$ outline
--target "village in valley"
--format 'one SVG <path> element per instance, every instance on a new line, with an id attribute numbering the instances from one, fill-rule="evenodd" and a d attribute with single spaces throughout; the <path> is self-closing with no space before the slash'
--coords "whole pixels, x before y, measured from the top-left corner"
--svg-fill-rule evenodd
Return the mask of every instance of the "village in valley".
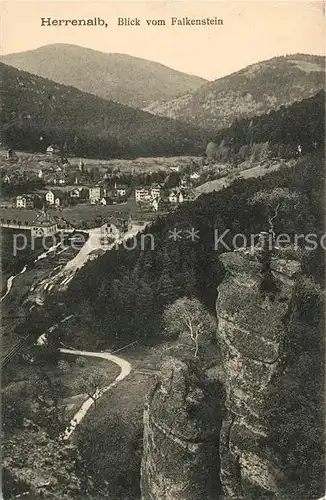
<path id="1" fill-rule="evenodd" d="M 41 212 L 47 212 L 47 221 L 52 218 L 59 230 L 64 228 L 87 229 L 98 226 L 113 217 L 140 220 L 151 220 L 159 214 L 173 210 L 180 204 L 193 201 L 196 197 L 196 187 L 206 181 L 221 175 L 227 171 L 214 164 L 214 143 L 210 142 L 206 149 L 206 153 L 200 157 L 140 158 L 133 160 L 97 160 L 72 157 L 67 158 L 58 146 L 50 144 L 44 153 L 32 154 L 6 150 L 0 151 L 0 161 L 1 205 L 2 209 L 1 226 L 15 228 L 34 227 L 44 223 L 40 217 Z"/>

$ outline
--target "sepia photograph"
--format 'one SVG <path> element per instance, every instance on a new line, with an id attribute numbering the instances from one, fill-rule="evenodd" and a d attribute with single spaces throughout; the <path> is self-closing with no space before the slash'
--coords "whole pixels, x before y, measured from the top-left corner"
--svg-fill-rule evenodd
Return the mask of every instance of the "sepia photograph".
<path id="1" fill-rule="evenodd" d="M 1 386 L 2 500 L 325 500 L 325 4 L 321 1 L 278 0 L 208 1 L 8 0 L 1 3 L 0 235 L 1 251 Z"/>

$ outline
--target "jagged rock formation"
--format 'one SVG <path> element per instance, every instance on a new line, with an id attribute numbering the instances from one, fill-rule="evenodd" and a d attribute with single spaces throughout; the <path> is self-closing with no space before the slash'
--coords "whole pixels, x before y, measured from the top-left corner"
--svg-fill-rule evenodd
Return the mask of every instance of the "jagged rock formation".
<path id="1" fill-rule="evenodd" d="M 269 392 L 286 368 L 288 363 L 290 332 L 296 313 L 296 294 L 301 268 L 299 261 L 283 257 L 284 253 L 274 248 L 270 251 L 267 245 L 268 233 L 262 233 L 259 244 L 255 247 L 223 254 L 219 257 L 227 272 L 218 289 L 217 309 L 218 325 L 218 336 L 224 368 L 225 400 L 222 391 L 213 391 L 208 398 L 204 388 L 204 379 L 189 364 L 174 358 L 169 358 L 163 363 L 160 380 L 149 397 L 144 413 L 144 448 L 142 464 L 142 500 L 200 500 L 204 499 L 245 500 L 260 500 L 265 499 L 284 500 L 291 497 L 287 495 L 287 478 L 279 458 L 269 445 L 272 436 L 267 416 L 270 412 Z"/>
<path id="2" fill-rule="evenodd" d="M 276 252 L 268 256 L 261 247 L 222 254 L 220 258 L 226 269 L 226 275 L 218 290 L 217 310 L 218 322 L 218 337 L 220 341 L 225 372 L 226 396 L 226 412 L 220 438 L 221 480 L 224 496 L 226 500 L 284 499 L 278 488 L 282 475 L 277 458 L 263 443 L 269 431 L 264 424 L 264 412 L 266 408 L 266 393 L 275 376 L 279 375 L 284 367 L 284 361 L 286 357 L 287 332 L 293 318 L 296 286 L 296 279 L 300 271 L 300 265 L 298 261 L 282 259 Z"/>
<path id="3" fill-rule="evenodd" d="M 144 434 L 141 482 L 142 500 L 216 500 L 220 491 L 219 476 L 219 445 L 218 441 L 221 422 L 221 414 L 219 410 L 221 395 L 216 385 L 212 388 L 201 371 L 197 370 L 196 366 L 172 357 L 168 357 L 162 363 L 160 380 L 150 395 L 144 411 Z"/>

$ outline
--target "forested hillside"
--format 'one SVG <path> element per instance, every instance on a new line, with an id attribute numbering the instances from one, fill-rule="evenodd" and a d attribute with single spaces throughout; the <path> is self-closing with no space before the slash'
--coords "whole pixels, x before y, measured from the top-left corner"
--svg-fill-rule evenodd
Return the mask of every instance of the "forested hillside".
<path id="1" fill-rule="evenodd" d="M 240 117 L 245 118 L 263 114 L 282 105 L 287 105 L 311 96 L 325 87 L 324 70 L 325 72 L 324 57 L 306 54 L 294 54 L 278 57 L 251 65 L 230 75 L 202 85 L 198 90 L 166 103 L 155 103 L 145 109 L 150 112 L 161 116 L 166 116 L 215 130 L 228 126 L 236 119 Z"/>
<path id="2" fill-rule="evenodd" d="M 218 251 L 214 250 L 214 230 L 218 229 L 220 233 L 227 229 L 245 234 L 256 233 L 267 228 L 268 218 L 262 208 L 249 203 L 257 191 L 284 187 L 299 194 L 300 202 L 296 207 L 279 214 L 276 223 L 276 233 L 287 231 L 292 237 L 295 232 L 319 232 L 323 230 L 323 180 L 324 116 L 325 92 L 322 91 L 314 97 L 267 115 L 250 120 L 237 121 L 229 128 L 218 133 L 218 139 L 221 143 L 216 153 L 217 158 L 227 150 L 229 160 L 242 154 L 243 160 L 259 151 L 258 161 L 269 156 L 282 157 L 286 156 L 299 158 L 295 167 L 291 169 L 285 167 L 260 179 L 248 180 L 239 179 L 228 188 L 219 193 L 202 196 L 192 203 L 181 207 L 164 218 L 159 217 L 149 230 L 155 240 L 155 250 L 149 249 L 149 237 L 144 251 L 140 249 L 140 241 L 135 250 L 129 251 L 125 249 L 105 255 L 82 270 L 72 284 L 71 293 L 84 297 L 89 311 L 95 323 L 99 322 L 99 329 L 113 341 L 112 333 L 122 332 L 129 339 L 138 334 L 142 337 L 160 335 L 159 318 L 165 305 L 186 292 L 199 294 L 212 308 L 215 302 L 215 289 L 220 279 L 218 259 Z M 320 280 L 322 262 L 316 259 L 320 249 L 306 255 L 309 274 L 313 269 L 312 261 L 316 264 L 315 276 Z M 156 332 L 148 331 L 153 322 L 148 319 L 157 315 Z M 172 229 L 181 229 L 182 238 L 173 239 Z M 199 232 L 200 238 L 193 237 L 185 231 L 193 229 Z M 297 150 L 298 143 L 302 148 L 302 158 Z M 262 155 L 262 147 L 266 154 Z"/>
<path id="3" fill-rule="evenodd" d="M 97 158 L 115 158 L 133 156 L 142 156 L 175 155 L 200 151 L 202 147 L 201 133 L 196 128 L 165 118 L 156 117 L 150 114 L 88 94 L 71 87 L 64 86 L 0 63 L 0 69 L 2 73 L 2 88 L 3 96 L 1 105 L 3 129 L 2 142 L 4 146 L 34 152 L 45 152 L 47 145 L 55 143 L 64 146 L 65 154 Z"/>
<path id="4" fill-rule="evenodd" d="M 147 232 L 153 235 L 155 246 L 152 251 L 150 237 L 145 238 L 145 250 L 140 250 L 140 239 L 135 250 L 121 249 L 117 252 L 110 252 L 80 270 L 70 287 L 71 306 L 78 309 L 81 314 L 90 315 L 105 343 L 118 342 L 138 338 L 143 339 L 161 336 L 160 319 L 164 306 L 183 294 L 197 294 L 213 309 L 215 302 L 217 285 L 222 278 L 218 255 L 224 248 L 214 249 L 214 229 L 221 234 L 227 229 L 231 230 L 225 241 L 230 243 L 233 235 L 239 232 L 247 236 L 268 229 L 267 215 L 261 208 L 249 203 L 257 191 L 266 190 L 271 193 L 274 188 L 284 187 L 299 194 L 300 204 L 291 212 L 286 208 L 280 211 L 275 223 L 276 234 L 286 231 L 292 237 L 297 233 L 314 232 L 320 236 L 323 229 L 323 190 L 324 168 L 322 156 L 317 154 L 301 158 L 293 169 L 284 168 L 261 179 L 239 180 L 234 182 L 232 186 L 220 192 L 203 195 L 193 203 L 183 206 L 163 218 L 159 217 Z M 304 254 L 306 272 L 315 276 L 319 282 L 323 276 L 323 261 L 320 247 Z M 175 242 L 170 232 L 175 228 L 182 232 Z M 192 241 L 187 231 L 193 228 L 199 237 Z M 80 300 L 76 305 L 74 298 L 77 293 Z"/>
<path id="5" fill-rule="evenodd" d="M 325 143 L 325 122 L 324 118 L 325 108 L 325 91 L 323 90 L 312 97 L 293 104 L 289 107 L 281 106 L 279 110 L 272 110 L 268 114 L 248 119 L 236 119 L 230 127 L 218 131 L 214 138 L 214 143 L 216 144 L 215 157 L 219 162 L 233 162 L 238 163 L 250 159 L 254 161 L 262 161 L 269 158 L 288 158 L 295 157 L 300 153 L 304 154 L 318 150 L 323 151 Z"/>
<path id="6" fill-rule="evenodd" d="M 141 250 L 140 237 L 136 249 L 109 252 L 81 269 L 71 284 L 66 299 L 66 310 L 80 316 L 82 325 L 89 325 L 91 333 L 83 342 L 98 343 L 99 348 L 118 347 L 138 339 L 139 345 L 164 341 L 167 337 L 161 321 L 164 308 L 179 297 L 196 295 L 214 313 L 217 287 L 224 277 L 224 271 L 219 261 L 219 254 L 228 250 L 222 245 L 214 246 L 214 230 L 220 235 L 226 230 L 230 230 L 224 241 L 232 248 L 232 237 L 239 232 L 250 240 L 250 235 L 269 228 L 269 200 L 285 194 L 274 222 L 275 234 L 287 233 L 293 243 L 296 234 L 315 234 L 318 243 L 324 231 L 323 191 L 324 187 L 324 159 L 322 155 L 314 154 L 303 157 L 292 170 L 284 167 L 279 172 L 268 174 L 262 179 L 239 180 L 223 191 L 202 196 L 190 205 L 180 208 L 166 217 L 158 219 L 148 231 L 154 237 L 154 249 L 150 245 L 150 237 L 146 238 L 145 250 Z M 270 397 L 275 401 L 275 411 L 267 416 L 273 439 L 272 447 L 281 461 L 284 473 L 289 483 L 293 485 L 293 498 L 314 498 L 323 488 L 323 453 L 321 437 L 323 433 L 323 383 L 324 379 L 323 303 L 324 252 L 320 246 L 305 248 L 301 238 L 298 251 L 289 248 L 284 250 L 284 255 L 302 259 L 303 273 L 297 300 L 299 311 L 295 331 L 289 334 L 290 364 L 296 367 L 297 380 L 286 375 L 276 382 Z M 171 236 L 174 227 L 179 232 L 175 242 Z M 253 203 L 256 199 L 267 200 L 262 204 Z M 192 242 L 190 235 L 193 227 L 196 232 Z M 237 243 L 241 246 L 245 241 L 241 238 Z"/>
<path id="7" fill-rule="evenodd" d="M 214 314 L 218 287 L 226 273 L 220 261 L 220 254 L 250 244 L 252 235 L 273 229 L 276 238 L 283 233 L 288 237 L 278 252 L 280 257 L 301 260 L 302 271 L 295 299 L 297 312 L 291 331 L 286 332 L 285 369 L 272 384 L 266 397 L 273 402 L 265 416 L 268 429 L 268 440 L 262 436 L 261 449 L 272 450 L 281 466 L 289 499 L 318 498 L 324 487 L 324 451 L 323 447 L 324 413 L 324 251 L 322 247 L 324 230 L 324 186 L 325 180 L 322 115 L 325 97 L 323 92 L 316 96 L 291 107 L 256 119 L 239 122 L 220 133 L 218 141 L 225 142 L 216 149 L 228 148 L 230 158 L 237 156 L 242 146 L 259 150 L 258 160 L 265 158 L 259 145 L 264 145 L 266 155 L 297 157 L 277 171 L 258 178 L 235 180 L 228 188 L 201 196 L 192 203 L 181 205 L 174 211 L 160 217 L 137 239 L 90 262 L 78 271 L 63 297 L 48 295 L 44 314 L 74 314 L 80 325 L 76 332 L 67 333 L 63 342 L 99 350 L 119 348 L 136 341 L 139 349 L 172 339 L 163 322 L 164 310 L 177 299 L 185 296 L 198 298 Z M 92 453 L 92 470 L 105 471 L 96 476 L 96 491 L 106 488 L 106 481 L 110 481 L 111 489 L 120 488 L 121 493 L 137 499 L 137 458 L 131 468 L 136 477 L 127 485 L 120 479 L 128 468 L 122 464 L 117 479 L 113 477 L 109 459 L 105 467 L 105 454 Z M 91 435 L 87 443 L 87 453 L 94 449 Z M 223 243 L 216 242 L 224 234 Z M 31 322 L 27 320 L 23 332 Z M 142 439 L 137 433 L 137 444 Z"/>
<path id="8" fill-rule="evenodd" d="M 207 81 L 202 78 L 177 71 L 158 63 L 124 54 L 110 54 L 74 45 L 59 43 L 40 47 L 34 50 L 2 56 L 0 60 L 4 63 L 65 85 L 69 85 L 102 98 L 107 99 L 138 108 L 142 108 L 154 101 L 169 100 L 194 90 Z"/>

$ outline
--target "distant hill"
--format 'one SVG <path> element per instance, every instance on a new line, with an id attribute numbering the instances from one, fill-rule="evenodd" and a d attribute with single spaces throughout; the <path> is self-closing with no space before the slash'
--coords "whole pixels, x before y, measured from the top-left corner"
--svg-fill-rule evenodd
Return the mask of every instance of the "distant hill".
<path id="1" fill-rule="evenodd" d="M 83 91 L 111 100 L 137 108 L 142 108 L 155 101 L 170 100 L 199 88 L 207 80 L 171 69 L 161 64 L 143 59 L 122 54 L 109 54 L 69 44 L 54 44 L 41 47 L 35 50 L 1 56 L 0 61 L 4 63 L 62 84 L 73 86 Z"/>
<path id="2" fill-rule="evenodd" d="M 163 103 L 155 103 L 145 108 L 149 112 L 159 115 L 178 119 L 190 123 L 210 128 L 214 130 L 228 126 L 237 118 L 253 116 L 263 114 L 282 105 L 286 105 L 311 96 L 324 87 L 325 83 L 325 71 L 324 58 L 319 56 L 299 54 L 278 57 L 251 65 L 230 75 L 205 84 L 198 89 L 179 98 Z"/>
<path id="3" fill-rule="evenodd" d="M 195 154 L 201 151 L 202 144 L 199 129 L 169 119 L 160 117 L 85 93 L 73 87 L 64 86 L 0 63 L 0 69 L 2 76 L 2 141 L 4 146 L 30 151 L 45 151 L 46 146 L 52 143 L 60 144 L 69 155 L 75 154 L 81 156 L 99 158 L 170 155 Z"/>

